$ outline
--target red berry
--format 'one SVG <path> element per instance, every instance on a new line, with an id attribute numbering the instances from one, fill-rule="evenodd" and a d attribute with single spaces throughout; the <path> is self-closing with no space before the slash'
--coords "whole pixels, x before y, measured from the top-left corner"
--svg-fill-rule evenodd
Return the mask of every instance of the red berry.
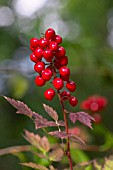
<path id="1" fill-rule="evenodd" d="M 42 48 L 46 48 L 47 47 L 49 43 L 47 39 L 45 38 L 41 38 L 39 41 L 39 46 Z"/>
<path id="2" fill-rule="evenodd" d="M 42 75 L 42 77 L 45 81 L 49 81 L 50 80 L 52 76 L 52 72 L 51 69 L 45 68 L 47 69 L 43 70 Z"/>
<path id="3" fill-rule="evenodd" d="M 47 29 L 45 33 L 45 37 L 49 40 L 54 39 L 55 35 L 55 31 L 51 28 L 50 28 L 48 29 Z"/>
<path id="4" fill-rule="evenodd" d="M 42 59 L 43 55 L 43 50 L 42 49 L 38 47 L 38 49 L 37 47 L 34 53 L 36 57 L 40 60 Z"/>
<path id="5" fill-rule="evenodd" d="M 34 48 L 36 48 L 38 46 L 38 42 L 39 42 L 38 38 L 31 38 L 30 43 L 30 45 Z"/>
<path id="6" fill-rule="evenodd" d="M 89 110 L 90 109 L 90 105 L 89 101 L 86 100 L 82 102 L 80 107 L 85 110 Z"/>
<path id="7" fill-rule="evenodd" d="M 94 112 L 97 112 L 99 110 L 99 106 L 97 102 L 91 102 L 90 105 L 90 110 Z"/>
<path id="8" fill-rule="evenodd" d="M 52 51 L 56 51 L 58 49 L 58 45 L 55 41 L 51 41 L 49 45 L 49 47 Z"/>
<path id="9" fill-rule="evenodd" d="M 56 40 L 57 44 L 61 44 L 62 42 L 62 37 L 58 35 L 55 36 L 55 42 Z"/>
<path id="10" fill-rule="evenodd" d="M 60 63 L 62 66 L 66 66 L 68 63 L 68 57 L 66 56 L 64 56 L 58 59 Z"/>
<path id="11" fill-rule="evenodd" d="M 38 76 L 35 78 L 35 84 L 38 86 L 43 86 L 45 83 L 45 81 L 42 77 Z"/>
<path id="12" fill-rule="evenodd" d="M 65 100 L 69 99 L 70 95 L 71 96 L 70 92 L 67 91 L 63 91 L 61 94 L 62 99 Z"/>
<path id="13" fill-rule="evenodd" d="M 55 91 L 51 88 L 50 88 L 48 89 L 44 92 L 45 99 L 46 98 L 48 100 L 52 100 L 55 95 Z"/>
<path id="14" fill-rule="evenodd" d="M 60 78 L 64 81 L 69 81 L 70 75 L 62 76 L 60 74 Z"/>
<path id="15" fill-rule="evenodd" d="M 39 61 L 34 54 L 33 52 L 31 55 L 30 53 L 30 60 L 36 63 Z"/>
<path id="16" fill-rule="evenodd" d="M 53 58 L 53 56 L 54 56 L 52 51 L 49 49 L 47 49 L 43 51 L 43 57 L 45 58 L 47 62 L 51 62 Z"/>
<path id="17" fill-rule="evenodd" d="M 76 83 L 73 81 L 67 81 L 66 86 L 69 91 L 74 92 L 76 89 Z"/>
<path id="18" fill-rule="evenodd" d="M 35 50 L 35 48 L 30 45 L 30 50 L 34 52 Z"/>
<path id="19" fill-rule="evenodd" d="M 69 102 L 71 106 L 76 106 L 78 103 L 78 101 L 76 97 L 72 96 L 69 98 Z"/>
<path id="20" fill-rule="evenodd" d="M 40 62 L 40 61 L 34 65 L 34 70 L 39 73 L 43 72 L 41 71 L 45 69 L 45 65 L 44 62 Z"/>
<path id="21" fill-rule="evenodd" d="M 68 67 L 64 66 L 62 66 L 59 71 L 60 71 L 60 75 L 63 76 L 69 76 L 70 74 L 70 69 Z"/>
<path id="22" fill-rule="evenodd" d="M 64 85 L 63 80 L 60 78 L 55 78 L 53 81 L 53 83 L 54 87 L 58 90 L 62 89 Z"/>
<path id="23" fill-rule="evenodd" d="M 57 58 L 61 58 L 61 57 L 65 56 L 66 52 L 64 48 L 61 46 L 59 46 L 59 47 L 55 55 L 56 55 Z"/>
<path id="24" fill-rule="evenodd" d="M 94 120 L 95 118 L 95 123 L 97 124 L 101 123 L 102 119 L 101 115 L 97 113 L 96 112 L 93 116 Z"/>

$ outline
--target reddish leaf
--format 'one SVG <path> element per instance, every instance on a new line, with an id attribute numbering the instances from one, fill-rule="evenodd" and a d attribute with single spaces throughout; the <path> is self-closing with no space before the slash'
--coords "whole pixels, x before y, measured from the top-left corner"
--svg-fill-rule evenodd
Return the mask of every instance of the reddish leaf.
<path id="1" fill-rule="evenodd" d="M 72 141 L 77 143 L 83 146 L 85 146 L 85 142 L 79 137 L 78 136 L 69 134 L 70 140 L 72 140 Z"/>
<path id="2" fill-rule="evenodd" d="M 41 146 L 44 150 L 46 152 L 48 152 L 50 149 L 50 145 L 48 140 L 47 137 L 43 136 L 45 137 L 42 137 L 40 142 Z"/>
<path id="3" fill-rule="evenodd" d="M 49 115 L 51 117 L 56 121 L 58 121 L 58 115 L 56 111 L 54 110 L 53 109 L 53 108 L 48 106 L 45 104 L 43 104 L 45 110 Z"/>
<path id="4" fill-rule="evenodd" d="M 14 99 L 9 98 L 5 96 L 3 97 L 13 106 L 17 109 L 17 113 L 20 114 L 24 114 L 30 117 L 32 117 L 33 113 L 29 107 L 28 109 L 28 106 L 23 103 L 24 102 L 14 100 Z"/>
<path id="5" fill-rule="evenodd" d="M 66 138 L 67 138 L 67 136 L 66 132 L 55 131 L 53 132 L 49 132 L 49 134 L 58 138 L 63 138 L 61 139 Z"/>
<path id="6" fill-rule="evenodd" d="M 41 137 L 37 134 L 32 133 L 26 130 L 25 129 L 25 134 L 24 138 L 30 143 L 34 146 L 39 149 L 41 148 L 40 141 L 41 141 Z"/>
<path id="7" fill-rule="evenodd" d="M 78 120 L 85 125 L 92 129 L 92 126 L 91 121 L 93 120 L 94 122 L 94 118 L 88 114 L 84 112 L 78 112 L 76 113 L 70 113 L 69 116 L 70 120 L 74 123 Z"/>
<path id="8" fill-rule="evenodd" d="M 49 154 L 49 160 L 51 161 L 55 161 L 56 162 L 61 161 L 64 154 L 61 148 L 56 148 L 58 149 L 55 149 L 51 152 Z"/>
<path id="9" fill-rule="evenodd" d="M 49 169 L 42 165 L 33 163 L 31 162 L 27 163 L 21 163 L 21 165 L 22 165 L 33 168 L 33 169 L 42 170 L 49 170 Z"/>

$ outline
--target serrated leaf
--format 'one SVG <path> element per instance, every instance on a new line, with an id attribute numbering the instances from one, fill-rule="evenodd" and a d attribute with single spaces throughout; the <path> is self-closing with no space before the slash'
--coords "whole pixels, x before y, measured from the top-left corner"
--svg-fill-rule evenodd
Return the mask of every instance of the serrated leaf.
<path id="1" fill-rule="evenodd" d="M 53 108 L 48 106 L 45 104 L 43 104 L 43 106 L 45 110 L 49 115 L 51 117 L 56 121 L 58 121 L 58 115 L 56 111 L 54 110 L 53 109 Z"/>
<path id="2" fill-rule="evenodd" d="M 79 137 L 78 136 L 69 134 L 70 140 L 72 140 L 72 141 L 77 143 L 83 146 L 85 146 L 85 142 Z"/>
<path id="3" fill-rule="evenodd" d="M 20 163 L 20 164 L 34 169 L 41 170 L 49 170 L 49 169 L 42 165 L 33 163 L 31 162 L 27 163 Z"/>
<path id="4" fill-rule="evenodd" d="M 33 113 L 29 107 L 28 109 L 28 106 L 22 102 L 21 101 L 17 101 L 13 99 L 9 98 L 5 96 L 3 97 L 13 106 L 17 109 L 17 112 L 15 113 L 21 114 L 28 115 L 26 116 L 32 117 Z"/>
<path id="5" fill-rule="evenodd" d="M 52 121 L 48 121 L 46 118 L 46 121 L 43 121 L 42 119 L 39 119 L 35 120 L 35 125 L 36 129 L 47 127 L 54 127 L 58 126 L 59 123 L 59 126 L 64 126 L 66 125 L 62 122 L 60 121 L 59 120 L 57 125 L 56 123 Z"/>
<path id="6" fill-rule="evenodd" d="M 69 115 L 70 120 L 74 123 L 78 120 L 85 125 L 92 129 L 92 126 L 91 121 L 93 120 L 94 122 L 94 118 L 88 114 L 84 112 L 80 112 L 74 113 L 71 112 Z"/>
<path id="7" fill-rule="evenodd" d="M 57 162 L 62 160 L 62 158 L 64 154 L 62 150 L 60 149 L 62 148 L 58 148 L 49 153 L 49 160 Z"/>
<path id="8" fill-rule="evenodd" d="M 50 145 L 48 140 L 47 137 L 46 138 L 45 136 L 41 138 L 40 143 L 45 152 L 48 152 L 50 149 Z"/>
<path id="9" fill-rule="evenodd" d="M 66 132 L 55 131 L 53 132 L 49 132 L 49 134 L 58 138 L 64 139 L 62 138 L 67 138 L 67 136 Z"/>
<path id="10" fill-rule="evenodd" d="M 41 141 L 41 137 L 37 134 L 32 133 L 26 130 L 25 129 L 25 133 L 24 138 L 34 146 L 39 149 L 41 148 L 40 141 Z"/>

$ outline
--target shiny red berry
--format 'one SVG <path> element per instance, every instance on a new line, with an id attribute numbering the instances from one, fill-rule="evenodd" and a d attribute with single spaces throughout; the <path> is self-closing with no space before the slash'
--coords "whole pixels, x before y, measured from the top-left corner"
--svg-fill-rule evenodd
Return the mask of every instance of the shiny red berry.
<path id="1" fill-rule="evenodd" d="M 71 96 L 70 92 L 66 91 L 64 91 L 61 93 L 61 98 L 64 100 L 70 99 L 68 98 Z"/>
<path id="2" fill-rule="evenodd" d="M 43 72 L 41 71 L 45 69 L 45 65 L 44 62 L 40 61 L 34 65 L 34 70 L 39 73 Z"/>
<path id="3" fill-rule="evenodd" d="M 52 50 L 48 49 L 47 49 L 43 51 L 43 57 L 45 58 L 47 62 L 51 62 L 53 58 L 54 55 L 53 54 Z"/>
<path id="4" fill-rule="evenodd" d="M 41 38 L 39 41 L 39 46 L 42 48 L 46 48 L 49 44 L 48 40 L 45 38 Z"/>
<path id="5" fill-rule="evenodd" d="M 30 45 L 34 48 L 36 48 L 38 46 L 38 42 L 39 42 L 38 38 L 31 38 L 30 43 Z"/>
<path id="6" fill-rule="evenodd" d="M 39 61 L 34 54 L 33 52 L 31 55 L 30 53 L 30 60 L 36 63 Z"/>
<path id="7" fill-rule="evenodd" d="M 58 90 L 62 89 L 64 85 L 63 80 L 60 78 L 54 78 L 53 82 L 53 86 Z"/>
<path id="8" fill-rule="evenodd" d="M 70 69 L 66 66 L 62 66 L 59 71 L 61 76 L 69 76 L 70 74 Z"/>
<path id="9" fill-rule="evenodd" d="M 58 59 L 60 64 L 63 66 L 66 66 L 68 63 L 68 57 L 66 56 L 64 56 Z"/>
<path id="10" fill-rule="evenodd" d="M 45 80 L 40 76 L 37 76 L 35 79 L 35 84 L 38 86 L 43 86 L 45 84 Z"/>
<path id="11" fill-rule="evenodd" d="M 52 51 L 56 51 L 58 49 L 58 45 L 55 41 L 51 41 L 49 45 L 49 47 Z"/>
<path id="12" fill-rule="evenodd" d="M 43 50 L 42 49 L 38 47 L 38 49 L 37 47 L 34 53 L 36 57 L 40 60 L 42 59 L 43 55 Z"/>
<path id="13" fill-rule="evenodd" d="M 56 40 L 57 44 L 61 44 L 62 42 L 62 37 L 58 35 L 55 36 L 55 42 Z"/>
<path id="14" fill-rule="evenodd" d="M 69 91 L 74 92 L 76 89 L 76 83 L 73 81 L 67 81 L 66 86 Z"/>
<path id="15" fill-rule="evenodd" d="M 47 29 L 45 33 L 45 37 L 49 40 L 54 39 L 55 35 L 55 31 L 51 28 L 50 28 L 48 29 Z"/>
<path id="16" fill-rule="evenodd" d="M 57 51 L 55 55 L 57 58 L 61 58 L 61 57 L 65 56 L 66 52 L 64 48 L 65 47 L 59 46 Z"/>
<path id="17" fill-rule="evenodd" d="M 76 97 L 72 96 L 69 98 L 69 101 L 70 105 L 74 107 L 75 106 L 78 104 L 78 101 Z"/>
<path id="18" fill-rule="evenodd" d="M 50 88 L 48 89 L 44 92 L 45 99 L 46 98 L 48 100 L 52 100 L 55 95 L 55 91 L 51 88 Z"/>
<path id="19" fill-rule="evenodd" d="M 52 70 L 47 68 L 46 69 L 42 71 L 42 77 L 45 81 L 49 81 L 51 79 L 52 75 Z"/>

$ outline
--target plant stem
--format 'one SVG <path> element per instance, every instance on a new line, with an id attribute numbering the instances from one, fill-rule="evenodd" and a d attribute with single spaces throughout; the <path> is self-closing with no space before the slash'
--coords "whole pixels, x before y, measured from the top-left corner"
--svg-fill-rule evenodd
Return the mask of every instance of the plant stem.
<path id="1" fill-rule="evenodd" d="M 73 170 L 73 165 L 70 151 L 70 141 L 68 133 L 68 123 L 66 115 L 66 113 L 63 101 L 60 95 L 60 93 L 58 90 L 58 95 L 61 105 L 63 112 L 64 119 L 65 125 L 65 129 L 67 136 L 67 148 L 65 153 L 68 158 L 69 163 L 70 167 L 70 170 Z"/>

